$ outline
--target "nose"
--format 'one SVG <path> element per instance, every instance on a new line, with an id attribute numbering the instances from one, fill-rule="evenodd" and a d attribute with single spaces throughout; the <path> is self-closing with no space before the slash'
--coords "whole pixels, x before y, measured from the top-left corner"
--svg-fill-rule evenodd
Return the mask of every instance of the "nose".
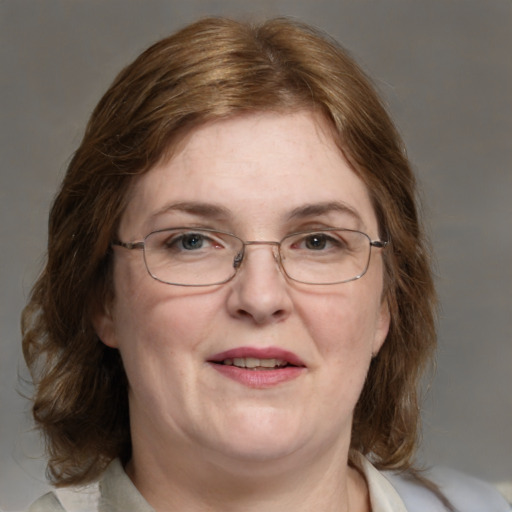
<path id="1" fill-rule="evenodd" d="M 249 243 L 246 247 L 242 262 L 236 276 L 231 282 L 230 292 L 227 302 L 229 315 L 259 324 L 271 323 L 284 320 L 290 313 L 292 309 L 292 304 L 286 279 L 280 268 L 277 247 L 272 244 L 253 244 Z"/>

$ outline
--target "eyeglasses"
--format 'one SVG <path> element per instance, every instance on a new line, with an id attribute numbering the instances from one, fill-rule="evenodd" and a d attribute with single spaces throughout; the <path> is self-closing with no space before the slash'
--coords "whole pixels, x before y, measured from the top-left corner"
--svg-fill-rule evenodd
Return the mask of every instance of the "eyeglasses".
<path id="1" fill-rule="evenodd" d="M 324 285 L 344 283 L 361 278 L 367 271 L 369 264 L 372 247 L 383 249 L 388 245 L 388 241 L 372 240 L 367 234 L 354 230 L 338 228 L 320 229 L 297 232 L 287 235 L 280 241 L 244 241 L 235 235 L 226 232 L 203 228 L 179 227 L 155 231 L 147 235 L 141 242 L 130 242 L 114 241 L 113 245 L 129 249 L 142 249 L 147 270 L 151 277 L 166 284 L 182 286 L 206 286 L 223 284 L 231 280 L 236 274 L 243 262 L 247 245 L 270 245 L 275 247 L 274 257 L 287 277 L 297 282 L 314 285 Z"/>

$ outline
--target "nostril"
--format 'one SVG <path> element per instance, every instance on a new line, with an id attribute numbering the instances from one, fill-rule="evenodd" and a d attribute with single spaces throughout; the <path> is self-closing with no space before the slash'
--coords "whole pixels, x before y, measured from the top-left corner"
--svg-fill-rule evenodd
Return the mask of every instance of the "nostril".
<path id="1" fill-rule="evenodd" d="M 283 309 L 278 309 L 280 310 L 276 310 L 272 315 L 273 318 L 278 320 L 286 316 L 286 311 Z"/>
<path id="2" fill-rule="evenodd" d="M 260 324 L 265 323 L 270 319 L 274 322 L 278 322 L 286 318 L 287 314 L 285 309 L 279 309 L 273 312 L 268 315 L 264 312 L 260 311 L 253 311 L 242 308 L 239 308 L 236 313 L 239 318 L 248 318 L 253 319 L 256 323 Z"/>

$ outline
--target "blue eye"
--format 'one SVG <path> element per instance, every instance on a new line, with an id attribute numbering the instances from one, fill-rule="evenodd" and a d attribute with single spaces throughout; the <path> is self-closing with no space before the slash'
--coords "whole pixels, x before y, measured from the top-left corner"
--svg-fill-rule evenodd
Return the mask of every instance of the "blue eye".
<path id="1" fill-rule="evenodd" d="M 182 248 L 186 250 L 194 250 L 199 249 L 203 247 L 204 239 L 203 235 L 195 233 L 191 233 L 180 236 L 177 240 L 173 241 L 173 243 L 181 243 Z"/>
<path id="2" fill-rule="evenodd" d="M 166 251 L 170 251 L 174 253 L 183 252 L 194 252 L 203 249 L 207 249 L 212 246 L 213 240 L 209 237 L 201 233 L 193 232 L 179 232 L 158 241 L 158 237 L 154 237 L 155 246 L 160 248 Z M 164 235 L 165 231 L 160 233 Z"/>
<path id="3" fill-rule="evenodd" d="M 171 230 L 163 230 L 152 235 L 150 249 L 162 250 L 168 253 L 177 254 L 196 253 L 205 255 L 212 251 L 226 247 L 226 242 L 219 237 L 218 233 L 210 232 L 193 231 Z"/>

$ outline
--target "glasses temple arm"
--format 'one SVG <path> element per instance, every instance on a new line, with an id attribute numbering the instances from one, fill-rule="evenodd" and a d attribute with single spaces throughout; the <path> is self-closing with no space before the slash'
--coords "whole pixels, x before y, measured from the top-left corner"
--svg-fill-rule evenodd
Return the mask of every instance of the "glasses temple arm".
<path id="1" fill-rule="evenodd" d="M 377 240 L 373 241 L 370 241 L 370 246 L 378 248 L 385 248 L 389 243 L 389 241 L 386 241 Z"/>
<path id="2" fill-rule="evenodd" d="M 111 245 L 118 246 L 131 250 L 136 249 L 143 249 L 144 247 L 144 242 L 123 242 L 119 240 L 114 240 Z"/>

